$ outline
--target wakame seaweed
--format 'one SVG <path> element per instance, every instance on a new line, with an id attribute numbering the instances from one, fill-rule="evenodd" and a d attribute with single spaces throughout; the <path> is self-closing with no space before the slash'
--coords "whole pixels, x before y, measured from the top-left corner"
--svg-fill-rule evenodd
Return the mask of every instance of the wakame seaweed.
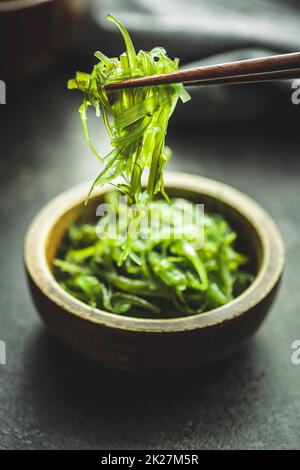
<path id="1" fill-rule="evenodd" d="M 129 78 L 168 73 L 178 70 L 179 64 L 179 59 L 170 60 L 162 47 L 156 47 L 149 52 L 143 51 L 136 52 L 131 39 L 124 26 L 110 13 L 107 18 L 115 23 L 121 31 L 125 42 L 126 50 L 120 57 L 109 58 L 101 52 L 96 52 L 95 56 L 99 61 L 94 67 L 90 74 L 78 72 L 74 78 L 68 82 L 69 89 L 79 89 L 84 95 L 83 102 L 80 108 L 80 113 L 84 134 L 92 151 L 104 165 L 101 171 L 95 180 L 91 190 L 95 187 L 107 183 L 112 183 L 127 196 L 131 203 L 140 203 L 160 191 L 164 194 L 163 177 L 163 170 L 171 154 L 170 149 L 164 145 L 168 122 L 175 108 L 179 98 L 184 102 L 191 98 L 182 84 L 138 88 L 106 92 L 104 85 Z M 102 158 L 91 141 L 88 129 L 88 110 L 90 106 L 94 107 L 97 116 L 102 115 L 112 146 L 112 151 Z M 141 178 L 145 169 L 149 170 L 146 192 L 142 192 Z M 116 182 L 117 177 L 122 180 Z"/>
<path id="2" fill-rule="evenodd" d="M 58 277 L 62 286 L 72 295 L 91 306 L 115 313 L 151 317 L 190 315 L 207 311 L 225 304 L 241 293 L 251 282 L 252 276 L 239 268 L 248 262 L 245 256 L 237 252 L 234 246 L 236 235 L 222 216 L 215 214 L 203 214 L 203 239 L 199 240 L 198 220 L 193 218 L 195 204 L 183 199 L 171 199 L 171 201 L 159 200 L 148 203 L 146 207 L 152 214 L 152 222 L 146 235 L 141 230 L 136 238 L 132 239 L 129 254 L 120 267 L 118 261 L 123 251 L 124 240 L 120 237 L 99 236 L 101 231 L 101 221 L 97 224 L 74 225 L 70 227 L 67 237 L 54 263 L 58 270 Z M 114 191 L 106 195 L 106 203 L 113 207 L 120 219 L 122 207 L 118 202 L 118 197 Z M 189 226 L 183 226 L 181 216 L 183 207 L 189 210 L 192 215 Z M 178 227 L 183 228 L 178 238 Z M 168 237 L 165 236 L 164 228 L 168 229 Z"/>
<path id="3" fill-rule="evenodd" d="M 104 231 L 106 216 L 97 223 L 71 225 L 54 261 L 57 277 L 63 288 L 73 296 L 93 307 L 119 314 L 152 318 L 163 318 L 201 313 L 226 304 L 246 289 L 253 277 L 242 268 L 249 260 L 236 250 L 236 234 L 223 217 L 217 214 L 204 214 L 199 232 L 199 220 L 194 217 L 196 205 L 183 199 L 169 199 L 164 190 L 163 171 L 171 153 L 165 144 L 168 123 L 179 98 L 184 102 L 191 98 L 181 84 L 137 88 L 111 92 L 106 92 L 104 85 L 127 78 L 172 72 L 179 68 L 179 59 L 171 60 L 163 48 L 157 47 L 149 52 L 143 51 L 136 52 L 126 29 L 112 14 L 107 17 L 119 27 L 124 39 L 127 50 L 119 57 L 109 58 L 101 52 L 94 53 L 98 61 L 90 74 L 77 72 L 76 77 L 68 82 L 69 89 L 79 89 L 83 94 L 83 102 L 80 108 L 80 115 L 84 134 L 91 149 L 103 165 L 90 191 L 96 186 L 108 183 L 119 190 L 107 193 L 105 201 L 115 211 L 119 237 Z M 102 116 L 112 145 L 112 151 L 102 158 L 91 141 L 88 128 L 88 107 L 94 107 L 97 116 Z M 185 224 L 182 218 L 183 206 L 191 216 L 189 224 Z M 144 191 L 142 184 L 142 176 L 146 168 L 149 172 Z M 145 215 L 150 216 L 151 224 L 143 229 L 142 225 Z M 118 196 L 122 192 L 127 202 L 120 205 Z M 137 229 L 135 234 L 130 233 L 129 227 Z M 123 220 L 124 211 L 129 214 L 129 218 Z M 163 198 L 154 197 L 159 191 Z"/>

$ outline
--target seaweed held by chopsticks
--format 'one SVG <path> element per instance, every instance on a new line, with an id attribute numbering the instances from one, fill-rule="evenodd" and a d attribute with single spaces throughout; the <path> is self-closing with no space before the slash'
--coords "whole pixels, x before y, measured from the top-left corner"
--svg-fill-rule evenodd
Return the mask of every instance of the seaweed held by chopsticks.
<path id="1" fill-rule="evenodd" d="M 156 48 L 149 52 L 143 51 L 136 52 L 126 29 L 112 14 L 107 17 L 119 27 L 125 42 L 126 51 L 118 57 L 110 58 L 99 52 L 94 53 L 98 61 L 90 74 L 77 72 L 76 77 L 68 82 L 69 89 L 79 89 L 84 96 L 80 111 L 84 134 L 91 149 L 102 163 L 102 168 L 90 191 L 96 186 L 110 183 L 126 196 L 126 204 L 119 204 L 117 192 L 111 192 L 106 195 L 106 201 L 115 211 L 119 230 L 117 238 L 105 230 L 105 216 L 96 224 L 72 225 L 54 261 L 57 277 L 62 287 L 73 296 L 93 307 L 118 314 L 152 318 L 164 318 L 202 313 L 225 304 L 244 291 L 252 281 L 252 275 L 242 268 L 249 260 L 235 249 L 236 235 L 222 216 L 215 214 L 205 214 L 203 220 L 203 239 L 199 239 L 199 220 L 193 217 L 196 205 L 183 199 L 169 200 L 164 190 L 163 171 L 171 153 L 165 144 L 168 123 L 179 98 L 184 102 L 191 98 L 182 84 L 137 88 L 108 92 L 105 85 L 128 78 L 173 72 L 179 68 L 179 59 L 171 60 L 163 48 Z M 102 116 L 112 147 L 111 152 L 102 158 L 91 141 L 88 128 L 88 107 L 94 107 L 97 116 Z M 191 216 L 187 226 L 181 217 L 183 205 Z M 149 172 L 146 188 L 142 190 L 142 176 L 146 168 Z M 145 215 L 152 221 L 151 226 L 142 226 Z M 164 198 L 160 200 L 152 197 L 160 191 Z M 123 210 L 128 216 L 123 221 Z M 137 230 L 131 233 L 131 227 Z"/>
<path id="2" fill-rule="evenodd" d="M 96 52 L 95 56 L 99 61 L 94 67 L 91 73 L 77 72 L 75 78 L 68 82 L 68 89 L 79 89 L 84 95 L 83 102 L 80 108 L 80 113 L 84 134 L 91 149 L 104 165 L 101 171 L 95 180 L 91 190 L 96 186 L 106 183 L 116 184 L 117 188 L 128 196 L 129 202 L 134 203 L 145 202 L 149 197 L 160 191 L 164 194 L 163 175 L 163 170 L 172 152 L 165 146 L 165 138 L 169 121 L 179 98 L 184 102 L 191 98 L 182 84 L 178 84 L 155 87 L 147 87 L 110 92 L 106 92 L 105 85 L 110 83 L 128 78 L 173 72 L 179 68 L 179 59 L 170 60 L 162 47 L 156 47 L 149 52 L 143 51 L 136 52 L 131 39 L 123 24 L 111 14 L 106 17 L 115 23 L 120 30 L 125 42 L 126 50 L 120 57 L 109 58 L 101 52 Z M 112 146 L 111 152 L 102 158 L 91 141 L 88 129 L 88 110 L 90 106 L 94 107 L 97 116 L 102 115 Z M 146 192 L 142 192 L 141 179 L 143 172 L 147 168 L 149 172 Z M 121 182 L 115 182 L 121 176 Z"/>
<path id="3" fill-rule="evenodd" d="M 203 220 L 204 236 L 200 246 L 198 238 L 199 232 L 196 219 L 191 218 L 191 224 L 186 228 L 179 219 L 184 204 L 193 214 L 194 204 L 182 199 L 173 199 L 169 203 L 164 200 L 154 201 L 146 205 L 147 211 L 151 211 L 153 222 L 146 236 L 140 230 L 137 237 L 131 240 L 129 255 L 120 267 L 118 261 L 123 251 L 123 238 L 112 238 L 107 235 L 100 238 L 96 224 L 74 225 L 70 227 L 67 237 L 54 262 L 57 272 L 57 276 L 63 288 L 78 299 L 94 307 L 118 314 L 152 318 L 163 318 L 197 314 L 224 305 L 245 290 L 254 278 L 241 267 L 247 263 L 247 258 L 235 250 L 236 235 L 222 216 L 215 214 L 205 214 Z M 113 192 L 106 195 L 106 202 L 116 209 L 119 220 L 122 206 L 117 203 L 117 194 Z M 166 238 L 161 221 L 165 224 L 169 231 Z M 181 225 L 184 229 L 178 238 L 178 229 Z"/>

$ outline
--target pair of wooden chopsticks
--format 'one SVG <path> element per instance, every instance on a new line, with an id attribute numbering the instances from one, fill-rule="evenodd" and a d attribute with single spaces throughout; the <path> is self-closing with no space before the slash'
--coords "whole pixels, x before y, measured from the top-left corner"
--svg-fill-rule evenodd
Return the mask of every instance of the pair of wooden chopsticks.
<path id="1" fill-rule="evenodd" d="M 285 54 L 253 59 L 208 66 L 192 68 L 166 74 L 134 78 L 128 79 L 121 82 L 117 82 L 106 85 L 106 90 L 114 90 L 126 88 L 182 83 L 188 86 L 200 85 L 233 84 L 238 84 L 300 78 L 300 52 Z"/>

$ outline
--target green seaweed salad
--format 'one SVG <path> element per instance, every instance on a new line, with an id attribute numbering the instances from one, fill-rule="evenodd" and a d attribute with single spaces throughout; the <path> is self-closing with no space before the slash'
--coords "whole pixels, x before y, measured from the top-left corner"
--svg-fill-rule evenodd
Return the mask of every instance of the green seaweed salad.
<path id="1" fill-rule="evenodd" d="M 107 215 L 102 217 L 97 223 L 71 225 L 54 261 L 59 282 L 65 290 L 78 299 L 94 307 L 118 314 L 154 318 L 164 318 L 205 312 L 227 303 L 245 290 L 252 281 L 252 275 L 242 268 L 249 261 L 235 249 L 237 235 L 221 215 L 204 213 L 199 223 L 196 204 L 183 199 L 169 199 L 164 189 L 163 172 L 172 152 L 164 145 L 168 123 L 179 98 L 184 102 L 191 98 L 182 84 L 136 88 L 110 92 L 105 89 L 106 84 L 128 78 L 172 72 L 178 69 L 180 61 L 170 59 L 163 48 L 136 52 L 127 30 L 111 13 L 107 17 L 119 27 L 125 42 L 126 50 L 120 57 L 110 58 L 99 52 L 94 53 L 98 61 L 90 74 L 79 72 L 68 84 L 69 89 L 79 89 L 84 96 L 80 111 L 83 130 L 89 146 L 102 164 L 101 169 L 90 190 L 89 197 L 94 187 L 108 183 L 117 189 L 108 193 L 105 201 L 116 215 L 117 237 L 109 231 Z M 104 157 L 100 156 L 90 138 L 87 122 L 89 107 L 94 107 L 97 116 L 102 116 L 111 142 L 112 151 Z M 142 174 L 148 169 L 146 185 L 142 186 Z M 126 202 L 120 205 L 119 194 L 126 196 Z M 189 214 L 188 225 L 182 218 Z M 158 198 L 157 193 L 162 194 L 163 198 Z"/>

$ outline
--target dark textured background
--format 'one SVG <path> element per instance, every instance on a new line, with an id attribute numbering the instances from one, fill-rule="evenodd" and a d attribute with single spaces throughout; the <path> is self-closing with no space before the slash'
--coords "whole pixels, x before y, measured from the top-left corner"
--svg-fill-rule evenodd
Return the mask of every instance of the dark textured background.
<path id="1" fill-rule="evenodd" d="M 213 367 L 210 371 L 159 377 L 138 376 L 104 370 L 82 360 L 60 346 L 47 332 L 36 315 L 27 288 L 22 263 L 22 245 L 25 232 L 33 216 L 49 199 L 70 186 L 93 177 L 98 164 L 85 145 L 76 110 L 79 104 L 79 96 L 66 93 L 65 83 L 71 69 L 64 60 L 45 77 L 22 90 L 8 85 L 8 104 L 0 107 L 0 201 L 1 215 L 0 248 L 0 337 L 7 345 L 7 366 L 0 366 L 0 448 L 34 449 L 201 448 L 298 448 L 300 439 L 300 366 L 293 366 L 290 359 L 292 341 L 300 338 L 300 300 L 299 277 L 300 255 L 299 168 L 299 129 L 300 109 L 291 105 L 289 93 L 280 98 L 286 102 L 275 101 L 272 116 L 267 116 L 260 122 L 246 122 L 243 126 L 208 128 L 196 124 L 192 131 L 178 125 L 175 117 L 167 139 L 175 151 L 170 168 L 216 178 L 231 184 L 251 195 L 271 213 L 281 229 L 287 249 L 287 266 L 280 294 L 266 323 L 246 349 L 230 359 Z"/>

